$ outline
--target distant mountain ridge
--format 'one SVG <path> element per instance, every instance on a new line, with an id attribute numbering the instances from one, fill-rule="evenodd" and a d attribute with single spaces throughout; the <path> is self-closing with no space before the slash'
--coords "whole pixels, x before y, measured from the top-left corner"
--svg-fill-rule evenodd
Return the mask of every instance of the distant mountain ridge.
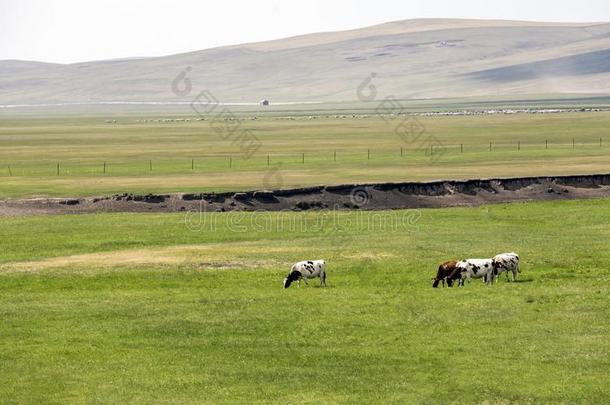
<path id="1" fill-rule="evenodd" d="M 610 23 L 546 23 L 515 21 L 426 19 L 393 22 L 355 30 L 313 34 L 265 42 L 237 45 L 161 57 L 123 59 L 70 64 L 66 65 L 12 60 L 0 61 L 0 104 L 78 103 L 116 101 L 176 102 L 187 101 L 205 88 L 222 102 L 255 102 L 264 98 L 286 102 L 299 101 L 351 101 L 357 99 L 356 88 L 374 72 L 373 84 L 379 97 L 390 95 L 400 98 L 445 98 L 449 97 L 587 93 L 588 94 L 610 94 Z M 192 85 L 192 92 L 172 91 L 172 81 L 184 71 Z"/>

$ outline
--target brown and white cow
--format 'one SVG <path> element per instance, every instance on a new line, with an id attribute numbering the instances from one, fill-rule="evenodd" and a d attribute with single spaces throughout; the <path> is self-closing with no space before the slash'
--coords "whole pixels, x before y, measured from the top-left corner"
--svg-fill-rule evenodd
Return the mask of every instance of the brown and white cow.
<path id="1" fill-rule="evenodd" d="M 438 269 L 436 277 L 432 277 L 433 285 L 432 283 L 433 288 L 437 288 L 441 282 L 444 289 L 446 281 L 449 287 L 452 287 L 454 281 L 458 281 L 458 284 L 461 284 L 461 278 L 462 278 L 460 269 L 457 266 L 458 261 L 449 261 L 440 265 Z"/>

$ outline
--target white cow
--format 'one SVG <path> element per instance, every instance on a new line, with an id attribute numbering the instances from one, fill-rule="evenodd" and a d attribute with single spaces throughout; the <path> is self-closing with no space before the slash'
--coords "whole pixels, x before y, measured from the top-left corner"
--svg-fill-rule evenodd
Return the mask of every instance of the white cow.
<path id="1" fill-rule="evenodd" d="M 308 279 L 319 277 L 321 286 L 326 286 L 326 264 L 324 260 L 317 260 L 315 261 L 305 261 L 299 262 L 293 265 L 290 272 L 284 280 L 284 288 L 288 288 L 295 280 L 300 287 L 300 280 L 303 279 L 308 286 Z"/>
<path id="2" fill-rule="evenodd" d="M 506 278 L 509 282 L 509 277 L 508 273 L 512 271 L 513 277 L 513 282 L 516 281 L 518 273 L 521 273 L 520 266 L 520 258 L 517 253 L 511 252 L 497 255 L 493 259 L 494 277 L 497 282 L 501 273 L 506 272 Z"/>
<path id="3" fill-rule="evenodd" d="M 493 259 L 466 259 L 458 262 L 456 267 L 460 269 L 462 276 L 461 285 L 463 285 L 466 278 L 470 284 L 472 278 L 478 279 L 479 278 L 483 278 L 483 280 L 486 284 L 490 285 L 493 280 L 494 271 L 493 270 Z"/>

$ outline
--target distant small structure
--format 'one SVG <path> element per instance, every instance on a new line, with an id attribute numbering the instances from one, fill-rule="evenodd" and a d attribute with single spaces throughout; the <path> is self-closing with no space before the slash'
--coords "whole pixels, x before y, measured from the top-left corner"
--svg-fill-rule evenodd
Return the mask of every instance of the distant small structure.
<path id="1" fill-rule="evenodd" d="M 260 101 L 260 105 L 265 107 L 270 105 L 270 103 L 268 99 L 264 99 Z"/>
<path id="2" fill-rule="evenodd" d="M 455 41 L 442 41 L 438 43 L 437 47 L 441 48 L 452 47 L 456 47 L 456 44 L 453 42 Z"/>

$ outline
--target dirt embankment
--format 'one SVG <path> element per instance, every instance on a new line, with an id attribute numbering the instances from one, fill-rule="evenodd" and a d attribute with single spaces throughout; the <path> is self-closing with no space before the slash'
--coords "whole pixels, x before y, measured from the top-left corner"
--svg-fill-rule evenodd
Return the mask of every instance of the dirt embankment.
<path id="1" fill-rule="evenodd" d="M 168 212 L 191 211 L 224 212 L 229 211 L 273 211 L 290 210 L 299 211 L 329 209 L 352 210 L 376 210 L 451 207 L 538 200 L 559 200 L 610 197 L 610 174 L 568 176 L 448 181 L 348 185 L 320 186 L 287 190 L 191 194 L 147 195 L 124 194 L 105 197 L 75 198 L 46 198 L 0 201 L 0 216 L 36 215 L 105 212 Z"/>

